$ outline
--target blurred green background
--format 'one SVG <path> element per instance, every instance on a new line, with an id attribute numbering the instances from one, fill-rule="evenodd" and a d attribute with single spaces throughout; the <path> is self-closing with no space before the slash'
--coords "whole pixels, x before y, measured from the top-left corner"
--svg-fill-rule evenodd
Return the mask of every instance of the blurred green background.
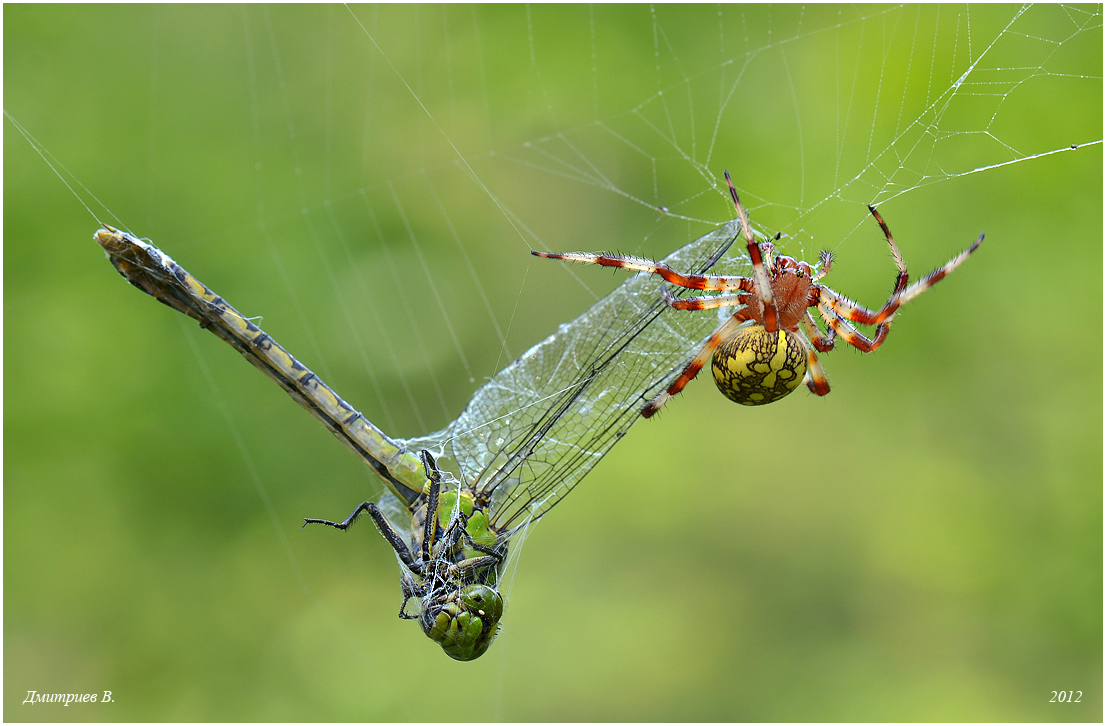
<path id="1" fill-rule="evenodd" d="M 4 717 L 8 720 L 893 720 L 1101 721 L 1102 717 L 1102 342 L 1098 335 L 1102 288 L 1102 7 L 438 7 L 4 6 L 4 109 L 71 172 L 72 195 L 8 118 L 4 123 Z M 303 516 L 340 517 L 382 488 L 369 472 L 314 421 L 217 339 L 123 283 L 91 239 L 98 218 L 148 237 L 265 328 L 380 426 L 398 437 L 436 431 L 457 415 L 479 383 L 623 279 L 616 273 L 533 261 L 528 247 L 664 254 L 730 217 L 722 169 L 731 170 L 758 227 L 785 232 L 785 250 L 811 259 L 826 246 L 838 256 L 828 284 L 871 305 L 884 299 L 894 279 L 883 239 L 863 205 L 877 201 L 915 275 L 942 263 L 986 230 L 987 242 L 961 270 L 899 314 L 887 345 L 867 357 L 843 348 L 823 357 L 834 392 L 822 400 L 803 392 L 759 411 L 733 405 L 698 380 L 657 419 L 637 425 L 573 494 L 529 533 L 512 583 L 502 636 L 481 661 L 453 663 L 411 623 L 398 620 L 398 569 L 390 549 L 368 525 L 346 534 L 299 529 Z M 21 705 L 27 693 L 114 693 L 112 705 Z M 1048 703 L 1056 690 L 1082 690 L 1081 704 Z"/>

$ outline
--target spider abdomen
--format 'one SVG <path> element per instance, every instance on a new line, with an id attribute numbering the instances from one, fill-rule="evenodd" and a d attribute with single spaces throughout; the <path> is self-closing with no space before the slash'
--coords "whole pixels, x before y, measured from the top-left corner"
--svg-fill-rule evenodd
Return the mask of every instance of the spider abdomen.
<path id="1" fill-rule="evenodd" d="M 803 381 L 807 368 L 807 348 L 800 334 L 783 329 L 770 333 L 762 326 L 753 325 L 740 329 L 730 338 L 718 346 L 712 357 L 712 370 L 717 387 L 728 398 L 741 405 L 760 405 L 773 402 L 789 394 Z"/>

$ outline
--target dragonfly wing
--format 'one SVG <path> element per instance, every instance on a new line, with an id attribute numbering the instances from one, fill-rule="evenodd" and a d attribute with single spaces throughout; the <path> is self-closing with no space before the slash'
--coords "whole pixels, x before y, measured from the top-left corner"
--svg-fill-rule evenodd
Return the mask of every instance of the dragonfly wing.
<path id="1" fill-rule="evenodd" d="M 718 322 L 715 316 L 676 311 L 667 306 L 660 293 L 662 282 L 655 276 L 639 273 L 496 375 L 476 393 L 459 418 L 442 435 L 467 484 L 488 497 L 492 525 L 500 532 L 509 532 L 543 515 L 574 487 L 638 419 L 645 403 L 672 382 Z M 710 258 L 735 239 L 740 225 L 735 221 L 713 231 L 671 254 L 663 261 L 676 269 L 703 272 Z M 734 257 L 711 268 L 721 274 L 746 274 L 750 270 L 745 257 Z"/>

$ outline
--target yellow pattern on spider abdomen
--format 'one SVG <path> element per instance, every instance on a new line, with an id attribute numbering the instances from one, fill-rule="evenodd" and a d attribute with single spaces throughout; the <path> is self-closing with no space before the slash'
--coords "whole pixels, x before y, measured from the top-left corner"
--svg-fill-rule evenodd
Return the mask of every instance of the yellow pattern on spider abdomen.
<path id="1" fill-rule="evenodd" d="M 807 369 L 807 349 L 798 333 L 782 330 L 770 334 L 762 325 L 740 328 L 731 338 L 720 345 L 713 354 L 712 369 L 716 385 L 726 397 L 742 405 L 761 405 L 776 401 L 792 392 L 803 379 Z"/>

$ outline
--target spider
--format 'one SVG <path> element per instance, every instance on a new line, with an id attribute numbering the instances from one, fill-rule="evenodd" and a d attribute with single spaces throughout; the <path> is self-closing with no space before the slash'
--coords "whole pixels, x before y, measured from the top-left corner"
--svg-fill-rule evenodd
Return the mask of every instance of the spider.
<path id="1" fill-rule="evenodd" d="M 727 294 L 678 299 L 663 287 L 664 300 L 675 310 L 703 310 L 732 306 L 739 309 L 715 330 L 671 385 L 648 402 L 640 413 L 650 418 L 697 376 L 709 359 L 716 384 L 723 395 L 742 405 L 761 405 L 774 402 L 794 391 L 802 381 L 817 396 L 827 396 L 830 387 L 816 353 L 832 351 L 838 337 L 864 353 L 876 350 L 885 340 L 897 310 L 944 278 L 966 260 L 984 240 L 983 234 L 966 250 L 910 286 L 907 267 L 886 223 L 872 204 L 867 207 L 885 234 L 898 274 L 889 300 L 873 312 L 819 282 L 829 271 L 834 260 L 830 251 L 821 251 L 817 266 L 783 255 L 775 255 L 772 241 L 756 242 L 728 170 L 724 175 L 742 227 L 754 277 L 682 274 L 661 263 L 635 257 L 576 253 L 550 253 L 533 251 L 534 256 L 647 272 L 660 276 L 664 281 L 687 289 L 720 292 Z M 876 327 L 871 339 L 858 330 L 856 324 Z M 816 323 L 810 309 L 814 307 L 826 326 L 824 334 Z"/>

